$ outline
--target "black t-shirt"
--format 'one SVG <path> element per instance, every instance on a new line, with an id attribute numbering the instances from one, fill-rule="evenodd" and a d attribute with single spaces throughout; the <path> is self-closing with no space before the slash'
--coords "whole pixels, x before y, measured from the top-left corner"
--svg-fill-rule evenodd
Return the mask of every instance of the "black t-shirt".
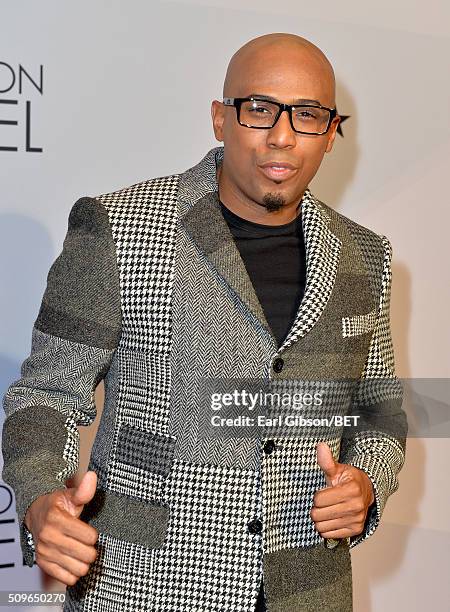
<path id="1" fill-rule="evenodd" d="M 221 210 L 236 243 L 268 322 L 280 346 L 290 329 L 304 294 L 306 278 L 306 254 L 300 213 L 294 220 L 286 224 L 276 226 L 257 223 L 241 218 L 220 202 Z"/>

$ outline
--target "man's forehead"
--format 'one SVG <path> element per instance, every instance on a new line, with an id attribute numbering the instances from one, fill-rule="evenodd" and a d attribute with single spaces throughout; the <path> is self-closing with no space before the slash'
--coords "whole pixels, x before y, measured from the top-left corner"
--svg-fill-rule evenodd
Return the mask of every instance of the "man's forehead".
<path id="1" fill-rule="evenodd" d="M 331 87 L 334 81 L 334 76 L 327 66 L 321 62 L 279 61 L 269 61 L 258 64 L 250 62 L 233 67 L 230 80 L 234 81 L 239 88 L 254 92 L 264 93 L 268 95 L 277 94 L 282 90 L 291 90 L 294 96 L 298 93 L 298 97 L 316 97 L 314 96 L 303 96 L 302 87 L 318 89 L 318 94 L 325 89 Z"/>
<path id="2" fill-rule="evenodd" d="M 242 97 L 252 97 L 264 100 L 271 101 L 284 102 L 290 104 L 304 104 L 321 105 L 321 101 L 317 99 L 305 98 L 300 97 L 296 98 L 291 96 L 288 100 L 281 99 L 282 96 L 273 95 L 255 92 L 251 92 Z"/>

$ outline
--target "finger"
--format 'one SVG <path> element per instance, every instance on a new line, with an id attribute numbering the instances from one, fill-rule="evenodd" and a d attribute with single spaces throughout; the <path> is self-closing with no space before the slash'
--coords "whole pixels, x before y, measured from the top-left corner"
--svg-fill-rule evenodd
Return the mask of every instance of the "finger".
<path id="1" fill-rule="evenodd" d="M 330 520 L 315 522 L 315 526 L 318 532 L 325 537 L 324 534 L 333 531 L 335 531 L 346 528 L 352 528 L 354 524 L 349 524 L 348 520 L 344 519 L 334 519 Z M 325 536 L 327 537 L 332 537 L 334 536 Z"/>
<path id="2" fill-rule="evenodd" d="M 79 484 L 75 487 L 69 489 L 69 498 L 77 510 L 77 517 L 80 510 L 81 512 L 82 507 L 92 499 L 96 491 L 97 475 L 95 471 L 89 470 L 83 476 Z"/>
<path id="3" fill-rule="evenodd" d="M 56 563 L 45 560 L 41 560 L 37 562 L 39 566 L 44 572 L 58 580 L 63 583 L 67 585 L 73 585 L 79 580 L 79 576 L 75 575 L 61 567 Z"/>
<path id="4" fill-rule="evenodd" d="M 311 508 L 310 515 L 314 522 L 338 519 L 340 518 L 347 519 L 355 514 L 353 507 L 346 502 L 343 502 L 332 506 L 329 506 L 318 508 L 314 506 Z"/>
<path id="5" fill-rule="evenodd" d="M 58 564 L 44 560 L 37 561 L 39 566 L 44 572 L 58 580 L 63 583 L 67 585 L 71 585 L 75 584 L 79 577 L 72 574 L 59 566 Z"/>
<path id="6" fill-rule="evenodd" d="M 59 506 L 55 506 L 47 513 L 47 521 L 42 530 L 46 530 L 50 527 L 52 527 L 58 532 L 74 538 L 88 545 L 94 545 L 98 538 L 98 531 L 92 526 L 87 523 L 83 520 L 73 515 L 68 511 L 66 509 Z"/>
<path id="7" fill-rule="evenodd" d="M 86 574 L 89 570 L 90 564 L 84 562 L 72 557 L 73 556 L 61 553 L 56 547 L 48 545 L 39 541 L 36 559 L 50 563 L 56 564 L 69 573 L 79 577 Z"/>
<path id="8" fill-rule="evenodd" d="M 351 483 L 345 483 L 343 484 L 339 484 L 334 486 L 321 489 L 315 492 L 313 499 L 314 506 L 319 508 L 338 504 L 344 502 L 353 497 L 354 491 Z"/>
<path id="9" fill-rule="evenodd" d="M 330 448 L 326 442 L 319 442 L 316 447 L 317 461 L 318 465 L 322 470 L 326 478 L 327 484 L 332 484 L 334 479 L 338 476 L 339 470 L 338 465 L 333 456 Z"/>
<path id="10" fill-rule="evenodd" d="M 60 553 L 56 561 L 62 568 L 75 575 L 79 577 L 87 574 L 90 568 L 90 563 L 86 563 L 75 558 L 70 555 L 62 554 Z"/>
<path id="11" fill-rule="evenodd" d="M 93 546 L 98 541 L 98 531 L 92 526 L 80 519 L 72 516 L 66 513 L 62 518 L 58 526 L 61 533 L 78 541 L 87 545 Z"/>
<path id="12" fill-rule="evenodd" d="M 321 536 L 328 539 L 330 538 L 335 539 L 346 538 L 350 536 L 357 535 L 361 534 L 361 530 L 354 528 L 345 527 L 340 529 L 335 530 L 331 530 L 327 532 L 321 532 Z"/>
<path id="13" fill-rule="evenodd" d="M 62 535 L 61 536 L 57 544 L 58 551 L 62 554 L 71 556 L 79 561 L 90 564 L 97 558 L 98 550 L 95 546 L 89 546 L 73 538 Z"/>

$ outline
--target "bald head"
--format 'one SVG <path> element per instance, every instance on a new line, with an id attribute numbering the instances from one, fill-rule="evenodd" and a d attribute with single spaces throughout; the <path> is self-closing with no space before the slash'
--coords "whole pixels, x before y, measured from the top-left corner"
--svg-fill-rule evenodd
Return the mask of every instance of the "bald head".
<path id="1" fill-rule="evenodd" d="M 280 84 L 297 83 L 297 91 L 292 91 L 293 98 L 305 86 L 305 82 L 319 85 L 323 95 L 322 104 L 334 108 L 335 104 L 335 77 L 333 67 L 323 52 L 315 45 L 303 37 L 288 33 L 270 33 L 250 40 L 234 53 L 228 65 L 223 88 L 223 97 L 241 97 L 253 93 L 272 93 L 259 91 L 248 91 L 259 79 L 266 89 L 271 87 L 275 90 Z"/>

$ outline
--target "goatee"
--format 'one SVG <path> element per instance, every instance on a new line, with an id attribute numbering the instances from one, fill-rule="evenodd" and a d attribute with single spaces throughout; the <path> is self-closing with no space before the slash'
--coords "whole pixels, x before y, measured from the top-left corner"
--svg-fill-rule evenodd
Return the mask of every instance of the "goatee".
<path id="1" fill-rule="evenodd" d="M 263 206 L 270 212 L 274 212 L 280 210 L 284 206 L 286 202 L 283 196 L 279 194 L 269 192 L 264 195 L 263 200 Z"/>

